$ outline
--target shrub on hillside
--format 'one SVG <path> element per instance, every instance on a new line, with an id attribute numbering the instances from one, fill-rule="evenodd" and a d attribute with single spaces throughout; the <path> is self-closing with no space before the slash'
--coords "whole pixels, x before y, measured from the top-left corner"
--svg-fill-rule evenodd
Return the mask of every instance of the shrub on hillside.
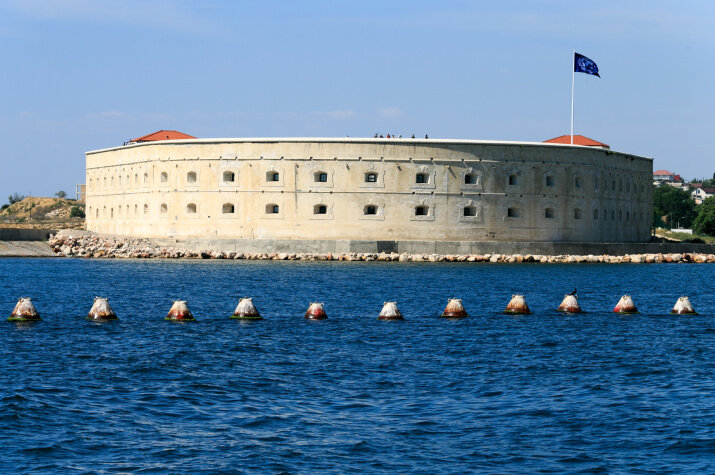
<path id="1" fill-rule="evenodd" d="M 73 206 L 70 211 L 70 217 L 74 217 L 85 218 L 85 213 L 81 208 L 77 206 Z"/>

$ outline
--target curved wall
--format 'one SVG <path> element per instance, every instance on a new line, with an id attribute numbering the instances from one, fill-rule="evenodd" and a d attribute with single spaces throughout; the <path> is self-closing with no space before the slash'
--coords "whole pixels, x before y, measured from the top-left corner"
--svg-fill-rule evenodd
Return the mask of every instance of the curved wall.
<path id="1" fill-rule="evenodd" d="M 201 139 L 137 144 L 86 153 L 87 229 L 97 232 L 148 237 L 205 238 L 436 241 L 518 241 L 635 242 L 649 240 L 652 203 L 652 159 L 598 149 L 553 144 L 405 139 Z"/>

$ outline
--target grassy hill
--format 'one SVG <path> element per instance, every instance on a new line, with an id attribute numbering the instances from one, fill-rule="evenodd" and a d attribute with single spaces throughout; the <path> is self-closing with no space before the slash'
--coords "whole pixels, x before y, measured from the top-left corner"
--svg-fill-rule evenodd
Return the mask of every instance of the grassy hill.
<path id="1" fill-rule="evenodd" d="M 85 204 L 74 200 L 44 197 L 29 197 L 11 205 L 4 205 L 0 211 L 0 227 L 12 227 L 48 229 L 57 228 L 83 229 L 84 223 Z"/>

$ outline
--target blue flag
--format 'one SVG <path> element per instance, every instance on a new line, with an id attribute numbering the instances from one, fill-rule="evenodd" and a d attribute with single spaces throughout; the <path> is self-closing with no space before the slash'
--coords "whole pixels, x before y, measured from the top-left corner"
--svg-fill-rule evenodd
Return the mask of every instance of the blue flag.
<path id="1" fill-rule="evenodd" d="M 600 77 L 596 63 L 590 59 L 578 53 L 574 53 L 574 72 L 580 72 L 585 73 L 590 75 L 594 75 L 600 78 Z"/>

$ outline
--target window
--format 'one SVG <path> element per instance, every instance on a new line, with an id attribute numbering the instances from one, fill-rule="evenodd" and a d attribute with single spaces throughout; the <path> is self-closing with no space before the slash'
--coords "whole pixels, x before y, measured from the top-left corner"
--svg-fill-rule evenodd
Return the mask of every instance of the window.
<path id="1" fill-rule="evenodd" d="M 328 178 L 328 174 L 325 172 L 316 172 L 314 176 L 314 181 L 323 183 L 327 182 Z"/>
<path id="2" fill-rule="evenodd" d="M 582 213 L 581 209 L 577 208 L 575 209 L 574 210 L 574 219 L 582 219 Z"/>
<path id="3" fill-rule="evenodd" d="M 134 211 L 135 211 L 135 215 L 139 214 L 138 213 L 138 206 L 139 205 L 135 204 Z"/>
<path id="4" fill-rule="evenodd" d="M 477 182 L 477 176 L 474 174 L 470 173 L 465 175 L 464 182 L 466 184 L 476 184 Z"/>
<path id="5" fill-rule="evenodd" d="M 118 207 L 118 216 L 121 216 L 122 211 L 122 207 L 120 204 Z"/>
<path id="6" fill-rule="evenodd" d="M 143 182 L 144 184 L 148 184 L 149 179 L 148 175 L 149 174 L 145 172 L 143 176 Z"/>
<path id="7" fill-rule="evenodd" d="M 272 182 L 276 182 L 280 181 L 280 176 L 278 172 L 270 171 L 272 172 L 267 172 L 266 179 L 267 181 Z"/>
<path id="8" fill-rule="evenodd" d="M 266 205 L 266 213 L 269 214 L 278 214 L 279 212 L 279 206 L 276 204 L 270 204 Z"/>
<path id="9" fill-rule="evenodd" d="M 555 179 L 553 175 L 547 175 L 545 179 L 545 185 L 548 187 L 554 187 L 555 185 Z"/>
<path id="10" fill-rule="evenodd" d="M 423 173 L 420 173 L 416 174 L 416 183 L 420 184 L 427 183 L 428 183 L 428 175 Z"/>
<path id="11" fill-rule="evenodd" d="M 162 214 L 166 214 L 168 211 L 168 207 L 166 203 L 162 203 L 160 207 L 160 213 Z"/>
<path id="12" fill-rule="evenodd" d="M 144 204 L 143 209 L 143 211 L 145 215 L 148 214 L 149 208 L 148 209 L 148 204 Z"/>
<path id="13" fill-rule="evenodd" d="M 371 173 L 366 173 L 365 178 L 365 182 L 372 183 L 378 182 L 377 181 L 377 177 L 378 179 L 377 173 L 369 172 Z"/>
<path id="14" fill-rule="evenodd" d="M 377 213 L 377 207 L 373 205 L 369 205 L 364 208 L 364 215 L 376 215 Z"/>
<path id="15" fill-rule="evenodd" d="M 626 190 L 629 194 L 631 190 L 631 183 L 629 182 L 627 182 L 626 186 Z"/>
<path id="16" fill-rule="evenodd" d="M 476 207 L 470 206 L 468 206 L 463 208 L 463 216 L 466 217 L 475 217 L 476 215 Z"/>
<path id="17" fill-rule="evenodd" d="M 235 175 L 233 172 L 229 171 L 225 171 L 224 173 L 223 171 L 223 182 L 227 183 L 231 183 L 235 181 Z"/>
<path id="18" fill-rule="evenodd" d="M 612 191 L 615 191 L 616 187 L 616 182 L 614 179 L 612 182 Z"/>
<path id="19" fill-rule="evenodd" d="M 512 186 L 517 185 L 518 183 L 518 176 L 515 174 L 510 174 L 508 178 L 508 184 Z"/>
<path id="20" fill-rule="evenodd" d="M 194 172 L 192 171 L 187 173 L 187 183 L 196 183 L 197 179 L 197 174 Z"/>
<path id="21" fill-rule="evenodd" d="M 583 184 L 582 183 L 582 178 L 580 177 L 575 177 L 575 179 L 574 184 L 576 189 L 581 189 Z"/>
<path id="22" fill-rule="evenodd" d="M 314 206 L 314 211 L 313 209 L 314 214 L 319 215 L 323 215 L 327 214 L 327 206 L 325 205 L 320 204 Z"/>
<path id="23" fill-rule="evenodd" d="M 509 207 L 507 210 L 507 217 L 511 217 L 514 218 L 519 217 L 519 212 L 518 208 L 514 207 Z"/>
<path id="24" fill-rule="evenodd" d="M 626 221 L 629 222 L 630 220 L 630 214 L 628 210 L 626 213 Z"/>
<path id="25" fill-rule="evenodd" d="M 222 213 L 225 214 L 234 214 L 235 212 L 235 207 L 233 204 L 229 203 L 225 203 L 222 207 Z"/>
<path id="26" fill-rule="evenodd" d="M 95 218 L 98 218 L 99 216 L 99 209 L 98 207 L 95 211 Z"/>
<path id="27" fill-rule="evenodd" d="M 611 220 L 614 221 L 615 219 L 615 211 L 613 210 L 611 210 Z"/>
<path id="28" fill-rule="evenodd" d="M 593 212 L 593 219 L 596 220 L 598 219 L 598 214 L 599 216 L 598 209 L 594 209 Z"/>
<path id="29" fill-rule="evenodd" d="M 622 210 L 619 210 L 618 220 L 621 221 L 622 221 Z"/>
<path id="30" fill-rule="evenodd" d="M 426 206 L 417 206 L 415 209 L 415 216 L 427 216 L 428 214 L 428 207 Z"/>
<path id="31" fill-rule="evenodd" d="M 599 178 L 595 178 L 594 181 L 594 189 L 598 190 L 600 185 Z"/>
<path id="32" fill-rule="evenodd" d="M 188 203 L 186 207 L 186 212 L 189 214 L 194 214 L 197 212 L 197 208 L 196 204 L 192 203 Z"/>
<path id="33" fill-rule="evenodd" d="M 168 181 L 168 173 L 166 172 L 162 172 L 160 176 L 160 182 L 163 183 L 169 182 Z"/>
<path id="34" fill-rule="evenodd" d="M 545 218 L 549 219 L 553 219 L 554 217 L 554 209 L 552 208 L 546 208 L 545 211 Z"/>
<path id="35" fill-rule="evenodd" d="M 137 185 L 138 185 L 138 174 L 135 174 L 134 177 L 134 184 Z"/>

